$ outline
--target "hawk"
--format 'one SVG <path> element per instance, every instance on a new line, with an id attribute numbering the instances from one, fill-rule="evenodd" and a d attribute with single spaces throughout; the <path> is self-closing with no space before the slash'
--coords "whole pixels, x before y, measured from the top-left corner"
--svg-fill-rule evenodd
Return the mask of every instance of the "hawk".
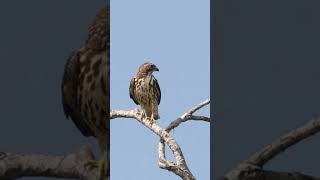
<path id="1" fill-rule="evenodd" d="M 95 137 L 103 153 L 103 158 L 99 165 L 98 161 L 94 161 L 92 165 L 99 166 L 100 170 L 100 178 L 104 177 L 109 180 L 110 160 L 110 115 L 109 105 L 110 93 L 110 67 L 110 33 L 109 7 L 105 7 L 97 14 L 89 30 L 88 37 L 84 46 L 74 51 L 68 59 L 65 68 L 61 87 L 62 91 L 62 100 L 64 112 L 67 118 L 70 118 L 83 135 L 87 137 Z"/>
<path id="2" fill-rule="evenodd" d="M 153 122 L 159 119 L 160 117 L 158 111 L 158 105 L 160 104 L 161 98 L 161 92 L 157 79 L 151 74 L 154 72 L 159 70 L 156 65 L 155 65 L 151 63 L 143 63 L 139 68 L 138 72 L 135 77 L 131 80 L 129 89 L 130 97 L 135 103 L 136 104 L 141 106 L 141 107 L 144 111 L 142 115 L 147 117 L 148 118 Z"/>

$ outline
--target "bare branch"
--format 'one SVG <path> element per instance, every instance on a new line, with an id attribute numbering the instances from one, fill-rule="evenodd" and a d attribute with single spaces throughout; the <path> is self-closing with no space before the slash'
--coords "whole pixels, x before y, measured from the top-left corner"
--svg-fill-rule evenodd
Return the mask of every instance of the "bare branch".
<path id="1" fill-rule="evenodd" d="M 192 114 L 210 103 L 210 99 L 208 99 L 188 111 L 179 118 L 174 121 L 169 125 L 167 129 L 162 129 L 159 125 L 155 124 L 151 124 L 147 118 L 143 118 L 138 115 L 142 113 L 137 109 L 131 111 L 115 110 L 111 111 L 110 115 L 110 119 L 121 118 L 132 118 L 137 120 L 145 126 L 151 130 L 160 137 L 160 140 L 158 148 L 159 154 L 159 168 L 165 169 L 174 173 L 180 177 L 185 180 L 193 180 L 196 178 L 192 174 L 190 170 L 189 170 L 182 152 L 178 144 L 175 140 L 170 134 L 169 131 L 177 127 L 183 122 L 190 120 L 194 120 L 210 122 L 210 118 L 203 116 L 197 116 Z M 168 161 L 165 156 L 165 143 L 168 145 L 173 154 L 175 158 L 176 163 Z"/>
<path id="2" fill-rule="evenodd" d="M 309 137 L 320 131 L 320 118 L 316 118 L 311 120 L 301 127 L 300 127 L 277 139 L 270 144 L 263 148 L 248 159 L 249 162 L 258 166 L 262 166 L 277 155 L 284 151 L 291 146 L 299 142 L 304 139 Z"/>
<path id="3" fill-rule="evenodd" d="M 260 169 L 257 170 L 249 171 L 248 170 L 247 172 L 235 178 L 225 177 L 220 178 L 217 180 L 258 180 L 262 179 L 267 180 L 320 180 L 320 178 L 307 175 L 300 173 L 295 172 L 295 173 L 286 172 L 268 171 Z"/>
<path id="4" fill-rule="evenodd" d="M 187 116 L 188 114 L 192 114 L 191 115 L 203 107 L 209 104 L 210 103 L 210 99 L 208 99 L 204 101 L 193 108 L 184 114 L 183 116 Z"/>
<path id="5" fill-rule="evenodd" d="M 205 116 L 200 116 L 192 115 L 189 120 L 199 120 L 203 121 L 210 122 L 210 118 Z"/>
<path id="6" fill-rule="evenodd" d="M 180 124 L 189 120 L 199 120 L 203 121 L 210 122 L 210 118 L 203 116 L 194 116 L 193 114 L 197 111 L 210 103 L 210 99 L 208 99 L 203 102 L 197 105 L 190 110 L 185 113 L 180 117 L 174 121 L 170 123 L 170 125 L 166 128 L 167 132 L 169 132 L 173 129 L 179 126 Z"/>
<path id="7" fill-rule="evenodd" d="M 180 124 L 189 120 L 199 120 L 203 121 L 210 122 L 210 118 L 203 116 L 194 116 L 193 113 L 194 113 L 203 107 L 209 104 L 210 103 L 210 99 L 208 99 L 204 101 L 185 113 L 180 117 L 174 121 L 170 123 L 170 124 L 166 129 L 166 130 L 168 133 L 173 129 L 179 126 Z M 163 138 L 162 140 L 161 138 L 158 146 L 159 156 L 159 164 L 160 168 L 161 168 L 174 171 L 174 168 L 175 170 L 177 166 L 174 163 L 167 160 L 165 154 L 165 146 Z"/>
<path id="8" fill-rule="evenodd" d="M 179 146 L 172 136 L 166 131 L 158 125 L 154 123 L 150 123 L 150 120 L 146 118 L 141 118 L 139 115 L 140 111 L 136 109 L 136 110 L 127 111 L 119 110 L 115 110 L 111 111 L 110 116 L 111 119 L 122 117 L 123 118 L 132 118 L 137 120 L 142 124 L 152 131 L 162 139 L 164 140 L 164 141 L 169 147 L 173 153 L 176 163 L 177 164 L 171 163 L 168 169 L 167 167 L 166 169 L 174 173 L 182 178 L 186 180 L 191 180 L 195 179 L 194 177 L 188 168 L 182 152 Z M 164 166 L 160 165 L 160 161 L 159 163 L 160 167 L 164 169 Z"/>
<path id="9" fill-rule="evenodd" d="M 0 153 L 0 179 L 16 179 L 22 177 L 31 176 L 35 177 L 40 176 L 62 178 L 78 179 L 89 180 L 97 179 L 98 175 L 98 166 L 91 166 L 90 162 L 94 162 L 94 157 L 88 146 L 85 146 L 77 153 L 70 154 L 66 156 L 34 155 L 36 154 L 19 154 L 3 152 Z"/>
<path id="10" fill-rule="evenodd" d="M 254 179 L 251 177 L 259 177 L 263 179 L 266 179 L 261 177 L 273 177 L 273 179 L 288 179 L 303 180 L 307 179 L 314 180 L 312 179 L 319 180 L 320 178 L 304 175 L 297 173 L 287 173 L 279 172 L 265 171 L 262 169 L 265 164 L 274 157 L 287 149 L 297 143 L 319 132 L 320 130 L 320 118 L 318 117 L 311 120 L 304 125 L 292 131 L 277 139 L 250 157 L 249 159 L 242 162 L 234 169 L 228 173 L 227 173 L 225 177 L 230 180 L 242 179 L 245 180 Z"/>

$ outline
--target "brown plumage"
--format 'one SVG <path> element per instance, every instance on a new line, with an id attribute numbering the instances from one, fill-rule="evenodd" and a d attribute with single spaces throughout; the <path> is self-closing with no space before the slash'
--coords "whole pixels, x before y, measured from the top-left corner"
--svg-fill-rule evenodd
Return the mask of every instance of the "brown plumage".
<path id="1" fill-rule="evenodd" d="M 101 172 L 109 178 L 109 169 L 110 129 L 109 113 L 110 106 L 109 102 L 110 96 L 110 89 L 109 85 L 110 77 L 110 43 L 109 8 L 106 7 L 96 16 L 91 27 L 90 28 L 87 41 L 86 41 L 85 46 L 73 52 L 67 61 L 65 68 L 62 84 L 62 97 L 64 111 L 67 118 L 70 117 L 74 123 L 84 136 L 88 137 L 92 136 L 96 138 L 104 154 Z"/>
<path id="2" fill-rule="evenodd" d="M 154 64 L 150 63 L 145 63 L 140 66 L 140 67 L 136 76 L 131 80 L 129 89 L 130 97 L 136 104 L 141 106 L 141 107 L 144 111 L 144 115 L 149 118 L 153 121 L 159 119 L 160 117 L 158 111 L 158 105 L 160 104 L 161 98 L 161 91 L 158 83 L 156 79 L 152 74 L 155 71 L 159 71 L 159 70 Z"/>

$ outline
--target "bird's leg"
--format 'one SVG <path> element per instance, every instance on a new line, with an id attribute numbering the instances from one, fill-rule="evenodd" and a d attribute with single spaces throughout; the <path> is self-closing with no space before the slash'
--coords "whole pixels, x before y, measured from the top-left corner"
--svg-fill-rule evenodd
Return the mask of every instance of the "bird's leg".
<path id="1" fill-rule="evenodd" d="M 141 120 L 142 119 L 145 117 L 145 112 L 142 110 L 138 109 L 137 114 Z"/>
<path id="2" fill-rule="evenodd" d="M 150 119 L 152 125 L 155 121 L 154 114 L 152 113 Z"/>
<path id="3" fill-rule="evenodd" d="M 150 127 L 153 123 L 153 120 L 149 117 L 146 117 L 146 119 L 149 123 Z"/>

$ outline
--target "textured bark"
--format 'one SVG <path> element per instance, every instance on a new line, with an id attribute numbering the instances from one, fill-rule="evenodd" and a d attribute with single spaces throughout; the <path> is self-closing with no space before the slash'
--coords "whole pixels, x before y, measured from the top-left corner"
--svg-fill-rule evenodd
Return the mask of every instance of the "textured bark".
<path id="1" fill-rule="evenodd" d="M 320 179 L 319 177 L 314 177 L 306 175 L 299 173 L 279 172 L 271 171 L 267 171 L 263 169 L 263 166 L 270 160 L 293 145 L 319 132 L 320 130 L 320 118 L 318 117 L 308 122 L 304 125 L 292 131 L 277 139 L 270 144 L 264 147 L 259 151 L 254 154 L 246 160 L 242 162 L 234 169 L 221 178 L 219 179 L 234 180 L 250 180 L 257 179 L 282 180 L 316 180 Z"/>
<path id="2" fill-rule="evenodd" d="M 200 120 L 210 122 L 208 117 L 202 116 L 193 116 L 193 113 L 210 103 L 210 100 L 208 99 L 193 108 L 179 118 L 174 121 L 165 129 L 156 124 L 155 123 L 151 124 L 149 119 L 138 115 L 142 113 L 138 109 L 130 111 L 116 110 L 112 111 L 110 115 L 111 119 L 120 118 L 132 118 L 137 120 L 153 132 L 160 137 L 160 142 L 158 147 L 159 153 L 159 161 L 158 163 L 160 168 L 165 169 L 172 172 L 180 177 L 185 180 L 194 180 L 196 179 L 191 172 L 188 167 L 186 162 L 182 151 L 180 147 L 173 137 L 171 135 L 169 131 L 179 126 L 180 124 L 189 120 Z M 171 162 L 166 159 L 165 152 L 165 144 L 167 144 L 174 156 L 176 162 Z"/>
<path id="3" fill-rule="evenodd" d="M 149 119 L 145 118 L 142 118 L 139 116 L 140 110 L 136 110 L 128 111 L 116 110 L 118 111 L 112 111 L 111 114 L 111 119 L 116 118 L 122 117 L 123 118 L 132 118 L 137 120 L 141 123 L 146 127 L 152 131 L 167 143 L 173 154 L 175 158 L 176 162 L 178 166 L 174 165 L 170 168 L 168 170 L 173 172 L 179 176 L 184 179 L 195 179 L 191 172 L 189 170 L 187 165 L 183 154 L 178 144 L 169 133 L 165 131 L 165 129 L 156 124 L 155 123 L 151 124 Z"/>
<path id="4" fill-rule="evenodd" d="M 197 116 L 193 115 L 195 112 L 202 108 L 210 103 L 210 99 L 208 99 L 203 102 L 199 104 L 190 110 L 174 121 L 170 123 L 170 124 L 166 129 L 166 131 L 170 132 L 173 129 L 179 126 L 180 124 L 189 120 L 193 120 L 204 121 L 210 122 L 210 118 L 203 116 Z"/>
<path id="5" fill-rule="evenodd" d="M 98 175 L 98 166 L 90 166 L 90 162 L 94 161 L 94 157 L 92 153 L 88 147 L 83 147 L 78 153 L 74 153 L 64 156 L 38 155 L 40 154 L 20 154 L 1 152 L 0 155 L 0 179 L 17 179 L 17 178 L 30 176 L 37 177 L 41 176 L 45 177 L 49 177 L 66 178 L 75 179 L 92 180 L 97 179 Z"/>

